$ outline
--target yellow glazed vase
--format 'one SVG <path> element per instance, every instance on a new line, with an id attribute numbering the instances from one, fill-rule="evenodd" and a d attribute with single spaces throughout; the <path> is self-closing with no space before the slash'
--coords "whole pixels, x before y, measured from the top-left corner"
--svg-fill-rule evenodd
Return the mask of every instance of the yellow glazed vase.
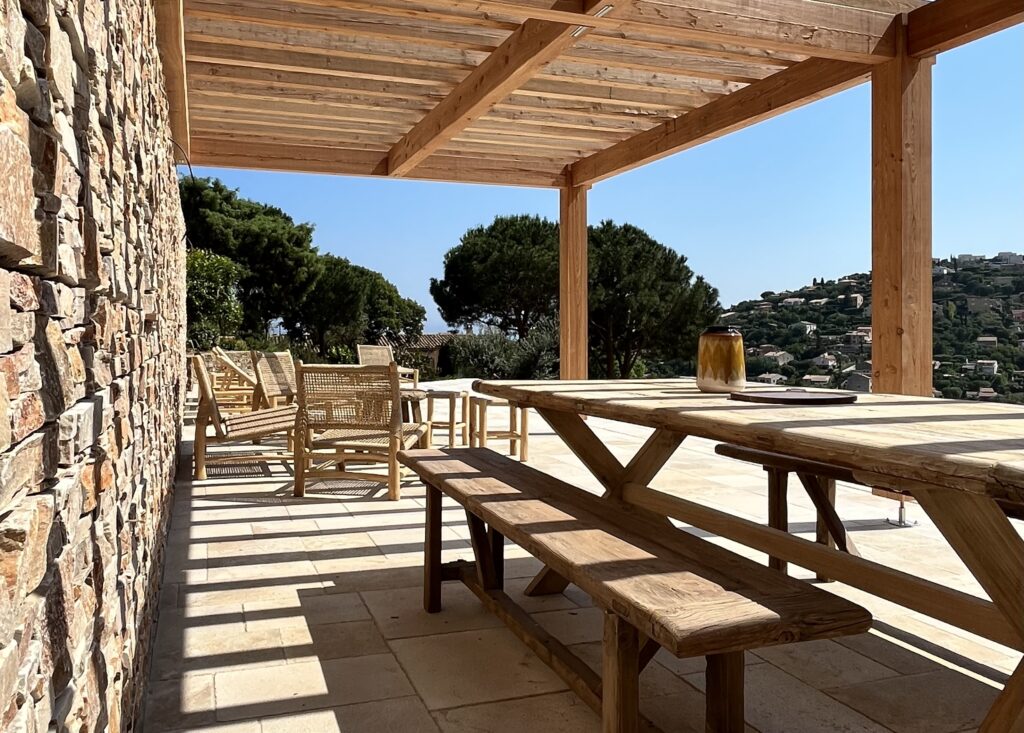
<path id="1" fill-rule="evenodd" d="M 744 349 L 742 336 L 738 330 L 725 326 L 711 326 L 702 333 L 699 340 L 697 374 L 697 386 L 700 391 L 714 393 L 728 393 L 745 390 L 746 384 Z"/>

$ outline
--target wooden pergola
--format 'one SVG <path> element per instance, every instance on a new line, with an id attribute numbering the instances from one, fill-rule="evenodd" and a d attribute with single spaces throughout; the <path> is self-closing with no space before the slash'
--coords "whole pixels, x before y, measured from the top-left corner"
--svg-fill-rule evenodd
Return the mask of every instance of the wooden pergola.
<path id="1" fill-rule="evenodd" d="M 562 378 L 587 376 L 587 191 L 594 183 L 869 80 L 872 85 L 872 162 L 873 364 L 875 392 L 931 395 L 932 370 L 931 213 L 931 67 L 936 54 L 1024 20 L 1023 0 L 505 0 L 158 0 L 159 35 L 171 107 L 173 138 L 194 165 L 557 188 L 561 197 L 561 258 L 560 299 Z"/>

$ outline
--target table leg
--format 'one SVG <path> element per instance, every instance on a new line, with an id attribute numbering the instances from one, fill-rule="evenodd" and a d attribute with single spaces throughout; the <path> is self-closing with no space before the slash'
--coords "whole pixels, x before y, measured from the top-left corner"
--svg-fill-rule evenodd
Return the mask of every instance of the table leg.
<path id="1" fill-rule="evenodd" d="M 768 467 L 766 470 L 768 474 L 768 493 L 769 497 L 768 512 L 768 522 L 770 527 L 781 531 L 788 532 L 788 499 L 787 495 L 788 483 L 788 472 L 780 469 Z M 784 573 L 788 573 L 788 562 L 777 557 L 769 556 L 769 566 Z"/>
<path id="2" fill-rule="evenodd" d="M 641 447 L 627 465 L 623 466 L 578 414 L 544 409 L 538 409 L 540 414 L 570 449 L 585 465 L 605 489 L 604 497 L 620 498 L 625 485 L 629 483 L 648 484 L 671 457 L 684 439 L 685 435 L 661 429 L 656 430 Z M 568 585 L 568 581 L 546 566 L 534 578 L 525 590 L 525 595 L 532 596 L 550 595 L 562 592 Z"/>
<path id="3" fill-rule="evenodd" d="M 957 490 L 936 488 L 913 491 L 913 495 L 1017 633 L 1024 639 L 1024 543 L 996 501 L 988 497 Z M 980 733 L 1021 733 L 1024 729 L 1024 662 L 1013 674 L 979 729 Z"/>

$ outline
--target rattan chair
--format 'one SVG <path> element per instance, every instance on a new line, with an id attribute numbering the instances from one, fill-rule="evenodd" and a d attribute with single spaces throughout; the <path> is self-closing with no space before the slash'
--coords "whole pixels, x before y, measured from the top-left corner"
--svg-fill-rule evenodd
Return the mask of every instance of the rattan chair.
<path id="1" fill-rule="evenodd" d="M 298 413 L 295 440 L 295 496 L 304 496 L 306 482 L 312 479 L 336 479 L 343 478 L 387 482 L 389 499 L 400 499 L 400 467 L 397 460 L 397 453 L 404 448 L 423 444 L 427 429 L 425 423 L 403 423 L 400 406 L 400 384 L 396 366 L 308 365 L 296 362 Z M 387 465 L 387 474 L 380 474 L 347 471 L 348 464 L 382 463 Z"/>
<path id="2" fill-rule="evenodd" d="M 294 361 L 290 352 L 254 352 L 251 355 L 256 381 L 256 386 L 253 401 L 254 410 L 293 402 L 296 395 L 296 382 Z"/>
<path id="3" fill-rule="evenodd" d="M 230 415 L 222 415 L 218 401 L 213 389 L 211 377 L 202 355 L 192 355 L 191 361 L 199 392 L 199 401 L 195 424 L 194 457 L 194 475 L 197 480 L 203 480 L 207 478 L 206 465 L 213 464 L 264 461 L 288 461 L 292 448 L 292 434 L 295 427 L 297 408 L 294 404 Z M 255 455 L 249 454 L 241 455 L 221 454 L 207 456 L 208 443 L 220 444 L 256 440 L 280 434 L 288 439 L 288 443 L 278 452 Z M 214 436 L 208 436 L 206 430 L 211 424 L 214 428 Z"/>
<path id="4" fill-rule="evenodd" d="M 216 371 L 211 374 L 214 394 L 217 398 L 220 410 L 225 413 L 248 411 L 253 410 L 253 400 L 256 387 L 256 380 L 255 375 L 245 369 L 230 355 L 219 347 L 213 347 L 211 354 Z"/>
<path id="5" fill-rule="evenodd" d="M 357 345 L 358 364 L 366 366 L 387 366 L 395 362 L 393 351 L 390 345 Z M 398 366 L 398 372 L 401 382 L 411 383 L 413 387 L 418 387 L 419 369 Z"/>

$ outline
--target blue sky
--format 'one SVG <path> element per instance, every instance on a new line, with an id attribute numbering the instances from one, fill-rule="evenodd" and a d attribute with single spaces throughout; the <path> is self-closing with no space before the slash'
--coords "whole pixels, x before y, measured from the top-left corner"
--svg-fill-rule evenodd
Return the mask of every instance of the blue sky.
<path id="1" fill-rule="evenodd" d="M 835 277 L 870 268 L 870 98 L 867 84 L 596 185 L 589 194 L 589 222 L 607 219 L 635 224 L 688 257 L 692 267 L 720 289 L 723 306 L 772 290 L 800 287 L 815 277 Z M 558 191 L 196 168 L 196 176 L 217 176 L 247 197 L 278 205 L 296 220 L 314 224 L 316 246 L 381 272 L 405 294 L 422 302 L 428 309 L 427 331 L 444 329 L 428 291 L 430 276 L 441 276 L 443 255 L 468 227 L 489 223 L 498 214 L 533 213 L 558 219 Z M 1024 251 L 1024 27 L 1019 26 L 939 56 L 934 72 L 934 251 L 936 256 L 967 252 Z"/>

